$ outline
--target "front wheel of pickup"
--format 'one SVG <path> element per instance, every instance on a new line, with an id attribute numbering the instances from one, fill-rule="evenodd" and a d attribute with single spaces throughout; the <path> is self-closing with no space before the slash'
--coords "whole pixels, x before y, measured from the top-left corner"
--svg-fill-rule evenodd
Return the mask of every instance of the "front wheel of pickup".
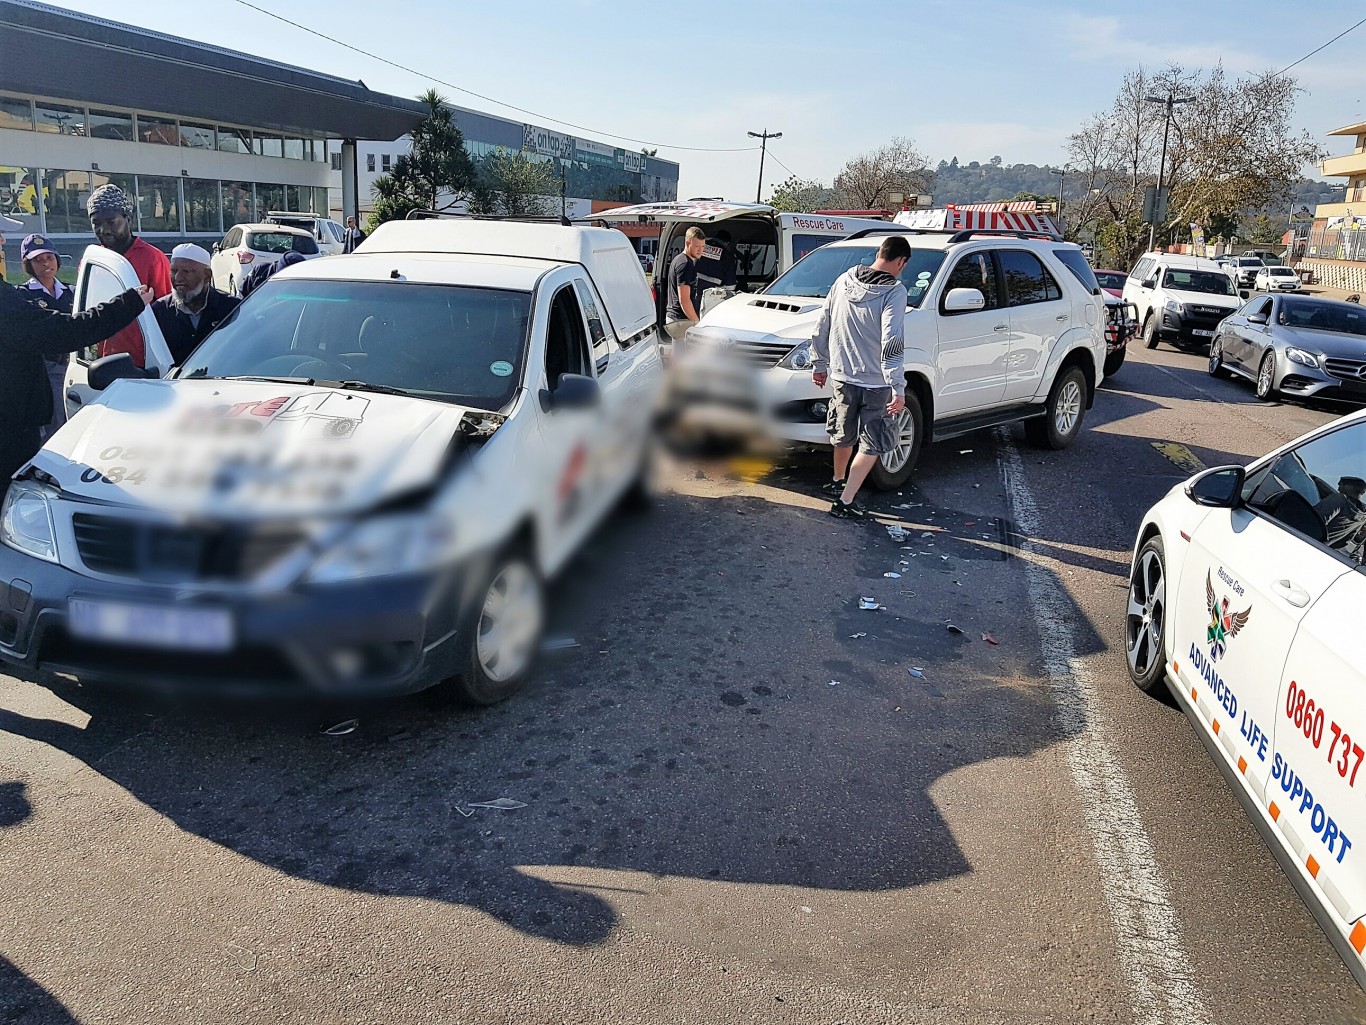
<path id="1" fill-rule="evenodd" d="M 1056 450 L 1068 448 L 1080 433 L 1087 400 L 1087 384 L 1085 375 L 1079 367 L 1071 366 L 1062 371 L 1055 381 L 1047 402 L 1044 415 L 1025 421 L 1026 436 L 1031 443 Z"/>
<path id="2" fill-rule="evenodd" d="M 896 436 L 895 444 L 890 452 L 881 456 L 869 474 L 869 482 L 879 490 L 895 490 L 903 486 L 910 477 L 918 460 L 923 441 L 923 413 L 917 396 L 908 390 L 905 396 L 905 409 L 893 419 L 893 426 Z"/>
<path id="3" fill-rule="evenodd" d="M 505 700 L 522 688 L 531 672 L 538 652 L 544 617 L 542 580 L 524 549 L 511 548 L 497 559 L 485 585 L 480 603 L 471 613 L 472 627 L 465 665 L 454 685 L 461 699 L 470 705 L 487 706 Z"/>

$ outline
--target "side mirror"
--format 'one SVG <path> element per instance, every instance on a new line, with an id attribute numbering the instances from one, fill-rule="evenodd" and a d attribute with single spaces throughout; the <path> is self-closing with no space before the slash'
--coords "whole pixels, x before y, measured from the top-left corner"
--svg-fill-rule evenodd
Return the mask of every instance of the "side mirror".
<path id="1" fill-rule="evenodd" d="M 943 307 L 944 311 L 950 313 L 976 311 L 985 308 L 985 298 L 980 290 L 972 288 L 954 288 L 949 291 L 944 300 Z"/>
<path id="2" fill-rule="evenodd" d="M 1157 283 L 1156 277 L 1150 277 L 1141 283 L 1141 287 L 1148 289 L 1156 288 Z"/>
<path id="3" fill-rule="evenodd" d="M 1247 323 L 1254 325 L 1264 325 L 1268 323 L 1268 319 L 1266 315 L 1262 314 L 1252 314 L 1247 317 Z"/>
<path id="4" fill-rule="evenodd" d="M 584 375 L 566 373 L 561 375 L 557 385 L 553 390 L 541 389 L 540 396 L 541 408 L 547 412 L 565 410 L 585 410 L 597 407 L 601 400 L 601 392 L 598 383 L 594 378 Z"/>
<path id="5" fill-rule="evenodd" d="M 1195 504 L 1208 507 L 1233 509 L 1241 503 L 1241 495 L 1246 479 L 1245 467 L 1235 465 L 1218 467 L 1204 471 L 1191 479 L 1185 489 L 1185 493 Z"/>
<path id="6" fill-rule="evenodd" d="M 1240 289 L 1238 294 L 1241 299 L 1246 300 L 1250 298 L 1250 292 L 1245 289 Z"/>
<path id="7" fill-rule="evenodd" d="M 160 377 L 155 369 L 145 369 L 135 366 L 129 353 L 117 353 L 93 361 L 88 368 L 88 385 L 95 390 L 103 390 L 116 380 L 125 379 L 146 379 Z"/>
<path id="8" fill-rule="evenodd" d="M 220 243 L 215 242 L 212 246 L 211 250 L 213 254 L 218 254 L 220 251 Z"/>

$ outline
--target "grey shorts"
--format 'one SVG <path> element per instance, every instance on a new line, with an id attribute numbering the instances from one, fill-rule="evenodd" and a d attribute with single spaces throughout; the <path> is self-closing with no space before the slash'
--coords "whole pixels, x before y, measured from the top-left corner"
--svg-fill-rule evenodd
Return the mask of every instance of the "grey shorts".
<path id="1" fill-rule="evenodd" d="M 892 451 L 897 441 L 892 419 L 885 410 L 893 397 L 892 387 L 867 388 L 839 381 L 831 381 L 833 395 L 827 418 L 827 432 L 831 435 L 833 445 L 841 447 L 853 445 L 857 439 L 859 451 L 881 456 Z"/>

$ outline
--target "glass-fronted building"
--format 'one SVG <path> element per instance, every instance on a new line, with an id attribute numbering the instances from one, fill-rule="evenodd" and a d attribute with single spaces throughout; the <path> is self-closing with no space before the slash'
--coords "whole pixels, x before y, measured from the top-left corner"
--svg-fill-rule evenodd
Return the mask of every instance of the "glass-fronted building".
<path id="1" fill-rule="evenodd" d="M 256 220 L 269 209 L 326 213 L 332 172 L 328 140 L 395 139 L 419 122 L 424 109 L 416 101 L 373 92 L 360 83 L 25 0 L 0 0 L 0 212 L 25 226 L 7 238 L 7 251 L 13 259 L 22 233 L 39 230 L 78 254 L 81 242 L 93 239 L 84 207 L 91 191 L 109 181 L 136 198 L 136 231 L 164 249 L 187 238 L 215 241 L 235 224 Z"/>

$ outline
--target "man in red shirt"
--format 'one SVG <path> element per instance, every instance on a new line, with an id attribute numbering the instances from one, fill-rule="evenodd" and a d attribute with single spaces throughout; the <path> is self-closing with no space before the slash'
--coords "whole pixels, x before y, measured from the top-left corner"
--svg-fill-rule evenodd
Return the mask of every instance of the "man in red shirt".
<path id="1" fill-rule="evenodd" d="M 101 245 L 122 255 L 130 264 L 141 282 L 152 289 L 155 298 L 160 298 L 172 292 L 169 261 L 162 251 L 136 237 L 132 230 L 134 211 L 133 203 L 126 193 L 111 183 L 103 185 L 91 194 L 87 207 L 94 233 Z M 99 357 L 127 351 L 138 368 L 145 364 L 145 346 L 141 330 L 135 322 L 99 345 Z"/>

